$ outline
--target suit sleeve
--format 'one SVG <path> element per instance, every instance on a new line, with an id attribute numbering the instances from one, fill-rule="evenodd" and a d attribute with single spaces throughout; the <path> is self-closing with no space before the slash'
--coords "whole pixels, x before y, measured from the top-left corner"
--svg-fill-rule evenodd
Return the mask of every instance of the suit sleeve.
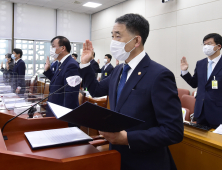
<path id="1" fill-rule="evenodd" d="M 19 64 L 18 73 L 18 82 L 17 86 L 22 87 L 24 86 L 25 75 L 26 67 L 24 62 L 22 62 Z"/>
<path id="2" fill-rule="evenodd" d="M 75 86 L 77 87 L 66 86 L 64 90 L 65 92 L 64 102 L 64 106 L 68 108 L 73 108 L 73 105 L 76 105 L 76 108 L 79 104 L 78 101 L 78 97 L 79 93 L 80 85 Z M 68 66 L 65 73 L 64 80 L 64 85 L 67 84 L 66 78 L 70 77 L 71 76 L 77 76 L 77 75 L 79 76 L 78 66 L 73 64 L 73 65 Z M 75 102 L 77 103 L 74 103 Z"/>
<path id="3" fill-rule="evenodd" d="M 196 70 L 198 62 L 197 61 L 196 67 L 194 71 L 194 75 L 192 77 L 191 74 L 189 72 L 185 75 L 183 76 L 181 75 L 182 78 L 193 88 L 197 88 L 198 86 L 198 78 Z"/>
<path id="4" fill-rule="evenodd" d="M 94 71 L 96 72 L 94 73 L 101 73 L 101 70 L 98 63 L 96 62 L 94 62 L 92 66 Z"/>
<path id="5" fill-rule="evenodd" d="M 54 75 L 54 73 L 51 69 L 47 69 L 49 70 L 43 72 L 44 76 L 45 75 L 50 81 Z"/>
<path id="6" fill-rule="evenodd" d="M 151 93 L 151 98 L 156 119 L 158 123 L 158 126 L 150 128 L 146 130 L 141 130 L 131 131 L 127 132 L 127 135 L 130 148 L 135 151 L 141 152 L 151 150 L 149 149 L 164 147 L 177 143 L 181 142 L 183 138 L 183 125 L 181 105 L 180 101 L 178 97 L 177 89 L 174 76 L 171 72 L 167 70 L 159 74 L 154 82 Z"/>
<path id="7" fill-rule="evenodd" d="M 97 81 L 94 74 L 93 70 L 91 66 L 88 66 L 82 69 L 79 69 L 80 75 L 82 77 L 83 81 L 83 83 L 87 88 L 89 92 L 92 96 L 93 97 L 99 97 L 103 96 L 108 95 L 109 85 L 109 81 L 111 76 L 110 76 L 104 80 L 100 82 Z"/>

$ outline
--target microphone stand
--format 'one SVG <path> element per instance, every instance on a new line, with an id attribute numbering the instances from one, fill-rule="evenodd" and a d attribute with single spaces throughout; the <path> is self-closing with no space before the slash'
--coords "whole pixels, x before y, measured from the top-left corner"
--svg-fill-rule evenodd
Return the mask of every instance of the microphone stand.
<path id="1" fill-rule="evenodd" d="M 6 125 L 13 120 L 24 113 L 29 110 L 29 113 L 31 113 L 35 111 L 37 109 L 34 108 L 35 106 L 43 101 L 52 95 L 64 88 L 69 84 L 67 82 L 67 84 L 57 90 L 43 99 L 36 103 L 32 106 L 16 116 L 7 121 L 4 125 L 1 130 L 1 131 L 3 135 L 3 131 Z M 4 140 L 8 140 L 7 136 L 3 136 Z"/>

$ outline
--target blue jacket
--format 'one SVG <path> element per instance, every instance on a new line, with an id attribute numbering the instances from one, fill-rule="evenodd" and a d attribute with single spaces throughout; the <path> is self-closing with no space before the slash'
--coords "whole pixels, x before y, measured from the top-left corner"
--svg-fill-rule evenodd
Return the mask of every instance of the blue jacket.
<path id="1" fill-rule="evenodd" d="M 11 73 L 13 77 L 12 85 L 14 92 L 18 86 L 21 87 L 20 94 L 24 94 L 25 90 L 25 73 L 26 69 L 25 62 L 21 59 L 16 63 L 15 63 L 12 73 Z"/>
<path id="2" fill-rule="evenodd" d="M 109 95 L 110 105 L 111 110 L 140 119 L 146 122 L 126 130 L 129 144 L 129 146 L 123 145 L 114 145 L 110 144 L 110 148 L 119 151 L 121 155 L 121 170 L 143 170 L 147 169 L 156 170 L 175 170 L 176 168 L 170 152 L 168 146 L 182 141 L 183 137 L 183 127 L 181 105 L 178 95 L 175 80 L 173 73 L 161 65 L 151 60 L 147 54 L 146 55 L 137 66 L 127 81 L 119 98 L 119 101 L 116 106 L 117 88 L 123 66 L 122 64 L 114 68 L 114 69 L 110 76 L 100 82 L 95 79 L 92 73 L 92 67 L 87 67 L 80 70 L 80 76 L 84 79 L 90 93 L 94 97 L 98 97 L 106 95 Z"/>
<path id="3" fill-rule="evenodd" d="M 205 119 L 210 123 L 209 124 L 217 126 L 221 124 L 222 124 L 222 116 L 221 112 L 222 108 L 222 96 L 221 98 L 222 90 L 222 58 L 219 60 L 211 75 L 207 81 L 207 77 L 208 59 L 206 58 L 201 60 L 196 63 L 196 66 L 193 77 L 190 73 L 188 73 L 181 77 L 192 87 L 194 88 L 198 88 L 196 98 L 196 100 L 194 112 L 194 118 L 198 118 L 201 114 L 204 108 Z M 212 81 L 214 78 L 215 75 L 215 78 L 218 82 L 218 89 L 212 89 Z"/>
<path id="4" fill-rule="evenodd" d="M 104 71 L 105 66 L 102 67 L 101 72 L 101 80 L 102 80 L 108 77 L 112 72 L 114 68 L 111 63 L 106 67 L 106 68 Z"/>
<path id="5" fill-rule="evenodd" d="M 50 81 L 50 86 L 49 88 L 50 94 L 54 92 L 63 86 L 67 84 L 66 78 L 72 76 L 79 75 L 78 69 L 79 67 L 77 63 L 70 55 L 70 56 L 65 59 L 65 60 L 55 73 L 53 73 L 51 69 L 50 69 L 43 73 L 51 82 Z M 79 93 L 80 85 L 79 85 L 75 87 L 66 86 L 65 88 L 53 95 L 48 98 L 48 101 L 68 108 L 73 109 L 79 106 L 78 97 Z M 51 113 L 49 111 L 47 116 L 55 116 Z"/>
<path id="6" fill-rule="evenodd" d="M 54 61 L 56 62 L 52 62 L 50 66 L 50 69 L 53 71 L 51 72 L 55 72 L 57 69 L 58 65 L 58 61 Z"/>

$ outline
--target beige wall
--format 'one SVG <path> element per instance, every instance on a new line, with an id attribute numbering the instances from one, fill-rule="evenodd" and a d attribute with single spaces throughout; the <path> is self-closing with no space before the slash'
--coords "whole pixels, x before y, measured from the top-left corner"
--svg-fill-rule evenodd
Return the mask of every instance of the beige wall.
<path id="1" fill-rule="evenodd" d="M 110 53 L 109 47 L 111 39 L 111 32 L 115 19 L 120 16 L 127 13 L 137 13 L 142 15 L 150 22 L 150 33 L 145 46 L 145 51 L 148 53 L 152 60 L 156 61 L 170 69 L 174 74 L 176 78 L 178 88 L 184 88 L 194 91 L 180 76 L 180 59 L 184 56 L 186 56 L 189 64 L 189 70 L 192 75 L 197 61 L 205 57 L 203 53 L 201 44 L 203 38 L 206 34 L 214 32 L 222 34 L 222 0 L 177 0 L 167 3 L 161 3 L 161 0 L 128 0 L 128 1 L 100 12 L 92 15 L 92 20 L 91 39 L 93 43 L 96 54 L 96 59 L 103 61 L 104 56 L 106 53 Z M 113 59 L 111 64 L 115 65 L 115 59 Z M 101 61 L 100 66 L 104 65 Z"/>

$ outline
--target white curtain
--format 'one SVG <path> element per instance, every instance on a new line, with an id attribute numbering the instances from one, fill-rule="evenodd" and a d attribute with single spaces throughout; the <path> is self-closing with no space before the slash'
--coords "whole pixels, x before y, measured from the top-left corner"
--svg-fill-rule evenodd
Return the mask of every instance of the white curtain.
<path id="1" fill-rule="evenodd" d="M 72 42 L 83 42 L 87 39 L 90 39 L 90 15 L 86 14 L 71 12 L 73 11 L 58 10 L 57 13 L 57 35 L 65 36 L 66 37 Z"/>
<path id="2" fill-rule="evenodd" d="M 50 40 L 56 36 L 56 10 L 47 8 L 24 4 L 15 4 L 14 19 L 15 20 L 14 25 L 14 29 L 15 33 L 14 34 L 15 39 L 19 39 L 40 40 Z"/>
<path id="3" fill-rule="evenodd" d="M 12 3 L 10 2 L 4 1 L 0 1 L 0 24 L 1 22 L 0 27 L 0 39 L 12 39 L 12 9 L 13 11 L 12 7 Z"/>

